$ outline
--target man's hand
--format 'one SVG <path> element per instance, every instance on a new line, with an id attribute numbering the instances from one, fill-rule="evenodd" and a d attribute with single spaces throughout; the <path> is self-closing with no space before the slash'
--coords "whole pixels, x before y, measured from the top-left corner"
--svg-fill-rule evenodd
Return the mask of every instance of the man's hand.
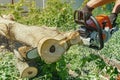
<path id="1" fill-rule="evenodd" d="M 92 12 L 94 8 L 92 8 L 86 5 L 82 10 L 83 14 L 83 19 L 88 20 L 92 14 Z"/>

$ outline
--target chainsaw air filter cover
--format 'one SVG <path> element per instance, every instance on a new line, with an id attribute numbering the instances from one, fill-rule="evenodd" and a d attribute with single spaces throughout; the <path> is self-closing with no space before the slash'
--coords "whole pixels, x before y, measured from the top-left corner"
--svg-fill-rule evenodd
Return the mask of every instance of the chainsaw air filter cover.
<path id="1" fill-rule="evenodd" d="M 112 27 L 112 25 L 108 16 L 103 14 L 101 15 L 99 15 L 95 17 L 100 26 L 101 29 L 104 29 L 105 27 L 109 27 L 110 30 Z M 87 20 L 86 22 L 88 26 L 89 29 L 90 27 L 94 29 L 96 29 L 96 25 L 94 23 L 91 19 Z"/>

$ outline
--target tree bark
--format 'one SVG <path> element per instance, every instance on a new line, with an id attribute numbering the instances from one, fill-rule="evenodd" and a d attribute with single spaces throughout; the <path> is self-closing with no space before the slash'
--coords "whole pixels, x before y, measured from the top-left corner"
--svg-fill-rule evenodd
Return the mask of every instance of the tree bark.
<path id="1" fill-rule="evenodd" d="M 64 53 L 69 49 L 69 47 L 75 44 L 81 43 L 82 45 L 82 39 L 81 41 L 79 32 L 75 31 L 71 32 L 59 32 L 56 28 L 52 28 L 44 26 L 39 27 L 37 26 L 29 26 L 21 24 L 11 20 L 9 20 L 13 18 L 9 18 L 7 19 L 3 17 L 1 17 L 0 20 L 0 35 L 2 35 L 8 38 L 9 39 L 14 41 L 14 40 L 25 44 L 28 45 L 33 48 L 37 47 L 39 55 L 46 63 L 52 63 L 57 61 L 62 55 Z"/>
<path id="2" fill-rule="evenodd" d="M 35 62 L 36 61 L 30 60 L 24 60 L 24 59 L 17 50 L 14 49 L 14 53 L 16 58 L 16 66 L 18 69 L 20 73 L 20 78 L 32 78 L 36 76 L 38 72 L 37 65 Z"/>

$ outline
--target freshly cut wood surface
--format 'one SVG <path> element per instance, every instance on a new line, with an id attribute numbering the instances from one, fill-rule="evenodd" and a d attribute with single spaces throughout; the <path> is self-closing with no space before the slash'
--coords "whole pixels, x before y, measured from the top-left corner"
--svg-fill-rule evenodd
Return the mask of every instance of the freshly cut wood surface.
<path id="1" fill-rule="evenodd" d="M 44 38 L 39 42 L 38 49 L 39 54 L 43 60 L 47 63 L 51 63 L 56 62 L 59 58 L 60 60 L 61 55 L 67 50 L 62 46 L 60 45 L 58 40 L 53 39 L 49 38 Z M 66 45 L 68 44 L 63 44 Z"/>
<path id="2" fill-rule="evenodd" d="M 19 60 L 17 60 L 17 67 L 20 73 L 20 77 L 23 78 L 32 78 L 36 76 L 38 72 L 38 69 L 34 66 L 37 65 L 32 62 L 23 62 Z"/>

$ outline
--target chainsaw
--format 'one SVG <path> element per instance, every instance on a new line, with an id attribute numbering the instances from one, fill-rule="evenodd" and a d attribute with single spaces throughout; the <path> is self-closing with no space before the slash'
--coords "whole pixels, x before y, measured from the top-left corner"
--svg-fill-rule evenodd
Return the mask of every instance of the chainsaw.
<path id="1" fill-rule="evenodd" d="M 117 23 L 113 25 L 112 25 L 108 16 L 103 14 L 99 15 L 95 17 L 94 16 L 90 16 L 89 19 L 87 19 L 83 18 L 83 14 L 84 15 L 82 11 L 80 11 L 76 10 L 74 14 L 74 19 L 76 23 L 80 25 L 80 29 L 79 27 L 78 32 L 80 33 L 80 37 L 82 40 L 84 45 L 90 46 L 89 47 L 94 49 L 101 50 L 103 47 L 104 49 L 104 43 L 105 43 L 110 39 L 113 34 L 114 33 L 119 30 L 118 25 Z M 83 34 L 85 35 L 82 35 Z"/>

